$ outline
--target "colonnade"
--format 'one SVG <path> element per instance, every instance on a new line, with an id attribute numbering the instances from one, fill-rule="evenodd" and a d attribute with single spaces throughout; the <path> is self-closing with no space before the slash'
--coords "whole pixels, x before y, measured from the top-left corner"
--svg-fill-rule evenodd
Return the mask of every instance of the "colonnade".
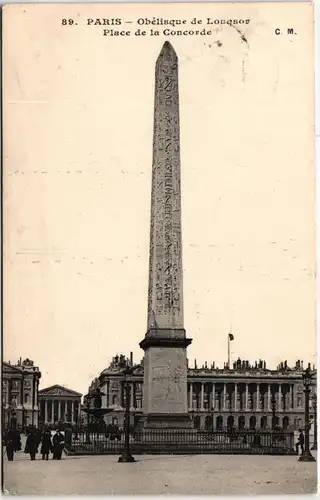
<path id="1" fill-rule="evenodd" d="M 295 388 L 294 384 L 287 383 L 283 384 L 277 384 L 233 382 L 190 382 L 188 385 L 188 402 L 189 410 L 198 410 L 241 411 L 272 411 L 273 405 L 276 411 L 291 410 L 295 409 Z"/>
<path id="2" fill-rule="evenodd" d="M 56 421 L 68 422 L 75 423 L 79 415 L 80 407 L 80 402 L 68 399 L 49 399 L 43 400 L 44 406 L 44 419 L 46 423 L 53 423 Z"/>

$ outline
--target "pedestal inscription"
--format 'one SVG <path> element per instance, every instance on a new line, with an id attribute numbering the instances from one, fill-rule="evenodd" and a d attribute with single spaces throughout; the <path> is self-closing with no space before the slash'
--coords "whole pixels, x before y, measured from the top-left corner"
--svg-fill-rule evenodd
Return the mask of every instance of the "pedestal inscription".
<path id="1" fill-rule="evenodd" d="M 144 363 L 144 370 L 146 370 L 148 379 L 143 382 L 146 389 L 143 400 L 147 402 L 144 410 L 149 414 L 162 414 L 179 413 L 186 414 L 188 411 L 184 388 L 187 382 L 187 369 L 184 349 L 178 348 L 179 349 L 164 347 L 153 347 L 146 351 Z"/>

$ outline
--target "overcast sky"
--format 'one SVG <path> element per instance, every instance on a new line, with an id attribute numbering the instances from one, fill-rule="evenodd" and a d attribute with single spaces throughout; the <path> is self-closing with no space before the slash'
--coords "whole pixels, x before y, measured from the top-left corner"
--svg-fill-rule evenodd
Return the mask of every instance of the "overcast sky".
<path id="1" fill-rule="evenodd" d="M 185 329 L 194 342 L 188 349 L 189 364 L 215 361 L 220 368 L 227 359 L 227 334 L 233 326 L 232 356 L 253 361 L 262 357 L 271 368 L 286 359 L 291 366 L 298 358 L 315 363 L 314 196 L 312 6 L 305 4 L 241 5 L 156 5 L 127 6 L 68 6 L 68 15 L 64 6 L 20 6 L 18 11 L 6 11 L 4 37 L 5 200 L 5 279 L 4 358 L 14 363 L 20 357 L 33 359 L 42 372 L 41 387 L 59 383 L 84 393 L 93 378 L 105 368 L 115 354 L 133 351 L 136 362 L 144 355 L 138 344 L 146 333 L 154 80 L 154 64 L 164 42 L 170 40 L 179 56 L 184 293 Z M 120 17 L 134 22 L 127 25 L 134 31 L 138 17 L 186 18 L 188 22 L 195 16 L 223 19 L 234 18 L 250 19 L 250 23 L 241 27 L 247 41 L 232 27 L 219 25 L 210 36 L 200 37 L 115 37 L 103 36 L 101 26 L 86 26 L 86 17 Z M 274 29 L 295 25 L 298 36 L 275 36 Z M 77 27 L 62 27 L 61 18 L 67 16 L 78 21 Z M 17 37 L 7 39 L 13 15 Z"/>

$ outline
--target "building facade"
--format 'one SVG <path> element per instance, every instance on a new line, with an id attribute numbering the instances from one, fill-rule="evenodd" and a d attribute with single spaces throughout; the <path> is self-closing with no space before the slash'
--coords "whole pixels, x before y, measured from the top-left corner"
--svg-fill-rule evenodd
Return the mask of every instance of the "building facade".
<path id="1" fill-rule="evenodd" d="M 34 366 L 34 362 L 27 358 L 23 361 L 21 359 L 14 365 L 9 362 L 3 362 L 2 367 L 2 392 L 3 398 L 2 402 L 3 414 L 3 422 L 5 427 L 10 426 L 14 421 L 18 427 L 23 429 L 28 426 L 38 426 L 39 405 L 38 400 L 38 390 L 41 374 L 38 367 Z"/>
<path id="2" fill-rule="evenodd" d="M 61 423 L 66 424 L 76 425 L 79 421 L 82 394 L 61 385 L 55 385 L 42 389 L 39 392 L 39 408 L 40 412 L 39 417 L 39 422 L 43 425 L 51 425 L 56 426 Z"/>
<path id="3" fill-rule="evenodd" d="M 273 424 L 285 429 L 298 429 L 304 426 L 304 416 L 305 406 L 302 374 L 304 369 L 302 361 L 298 360 L 293 368 L 288 367 L 286 362 L 281 363 L 275 370 L 268 369 L 265 362 L 260 360 L 254 364 L 238 359 L 230 369 L 227 365 L 220 369 L 213 364 L 209 368 L 207 364 L 198 369 L 196 362 L 193 368 L 188 367 L 187 385 L 188 389 L 188 406 L 195 428 L 201 429 L 238 428 L 253 428 L 271 429 Z M 98 387 L 104 394 L 102 398 L 102 406 L 114 410 L 105 417 L 106 422 L 117 424 L 122 428 L 124 420 L 125 396 L 123 371 L 119 366 L 125 357 L 121 355 L 113 358 L 111 364 L 91 384 L 89 392 Z M 129 379 L 131 387 L 130 401 L 131 425 L 135 425 L 142 415 L 143 381 L 143 361 L 134 367 L 133 375 Z M 312 372 L 311 401 L 316 393 L 316 371 L 313 366 Z M 127 361 L 133 364 L 132 357 Z"/>

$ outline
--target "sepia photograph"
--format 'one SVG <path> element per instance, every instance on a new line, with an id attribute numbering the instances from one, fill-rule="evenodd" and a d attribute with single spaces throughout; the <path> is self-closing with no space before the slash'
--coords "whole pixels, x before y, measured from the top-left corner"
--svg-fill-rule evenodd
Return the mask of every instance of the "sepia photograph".
<path id="1" fill-rule="evenodd" d="M 3 242 L 2 490 L 5 495 L 208 495 L 311 494 L 317 492 L 316 219 L 314 11 L 312 3 L 213 3 L 19 4 L 2 6 L 3 68 Z"/>

